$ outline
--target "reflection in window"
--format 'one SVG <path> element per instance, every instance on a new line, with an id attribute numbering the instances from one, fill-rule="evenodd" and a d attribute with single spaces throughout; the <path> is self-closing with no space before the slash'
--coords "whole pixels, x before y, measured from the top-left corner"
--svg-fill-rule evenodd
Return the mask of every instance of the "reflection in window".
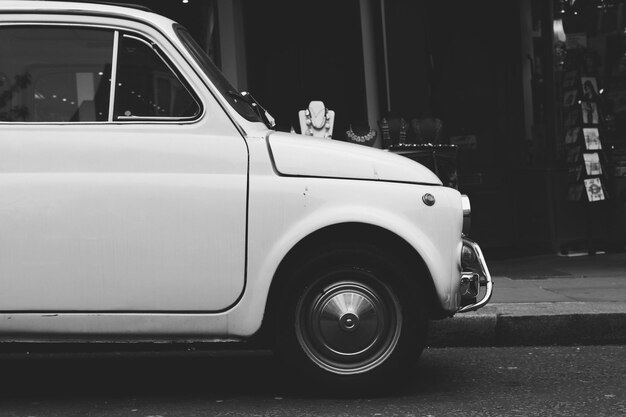
<path id="1" fill-rule="evenodd" d="M 149 44 L 136 38 L 123 35 L 120 39 L 117 76 L 116 80 L 115 117 L 121 119 L 132 117 L 190 118 L 199 114 L 200 110 L 197 102 L 186 87 L 182 84 L 178 77 Z"/>
<path id="2" fill-rule="evenodd" d="M 12 58 L 0 60 L 0 121 L 9 122 L 67 122 L 104 121 L 108 120 L 109 92 L 113 38 L 113 31 L 98 29 L 85 29 L 62 27 L 17 27 L 10 26 L 0 28 L 0 56 Z"/>

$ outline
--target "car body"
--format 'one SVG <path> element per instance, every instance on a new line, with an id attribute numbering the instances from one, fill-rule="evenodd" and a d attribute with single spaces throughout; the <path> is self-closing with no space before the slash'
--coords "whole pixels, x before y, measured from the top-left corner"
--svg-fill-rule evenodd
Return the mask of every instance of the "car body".
<path id="1" fill-rule="evenodd" d="M 287 361 L 323 378 L 369 380 L 419 354 L 424 344 L 426 321 L 481 307 L 491 296 L 491 279 L 478 245 L 463 236 L 464 221 L 469 215 L 469 200 L 455 189 L 444 187 L 434 173 L 404 156 L 357 145 L 278 132 L 270 128 L 261 107 L 248 95 L 236 92 L 198 48 L 184 29 L 171 20 L 146 11 L 99 4 L 4 0 L 0 7 L 0 126 L 0 340 L 25 342 L 244 341 L 266 330 Z"/>

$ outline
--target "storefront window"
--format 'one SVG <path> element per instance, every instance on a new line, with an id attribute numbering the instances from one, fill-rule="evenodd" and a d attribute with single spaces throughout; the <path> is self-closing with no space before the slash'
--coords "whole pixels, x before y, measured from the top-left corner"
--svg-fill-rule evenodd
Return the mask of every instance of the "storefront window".
<path id="1" fill-rule="evenodd" d="M 586 225 L 588 242 L 593 235 L 599 236 L 605 245 L 615 232 L 607 232 L 597 219 L 603 218 L 623 222 L 623 213 L 616 215 L 621 209 L 621 202 L 626 194 L 626 133 L 626 2 L 619 0 L 559 0 L 554 2 L 553 17 L 553 53 L 555 104 L 556 167 L 564 172 L 567 178 L 563 185 L 567 201 L 581 204 L 588 215 L 576 220 Z M 620 236 L 620 241 L 624 234 L 623 227 L 613 227 Z"/>
<path id="2" fill-rule="evenodd" d="M 623 64 L 626 45 L 623 20 L 626 14 L 624 4 L 594 0 L 558 1 L 554 13 L 554 59 L 557 100 L 561 101 L 557 107 L 557 158 L 561 166 L 568 167 L 568 200 L 593 202 L 606 200 L 610 192 L 611 177 L 626 169 L 626 160 L 615 159 L 624 143 L 626 132 L 626 68 Z"/>

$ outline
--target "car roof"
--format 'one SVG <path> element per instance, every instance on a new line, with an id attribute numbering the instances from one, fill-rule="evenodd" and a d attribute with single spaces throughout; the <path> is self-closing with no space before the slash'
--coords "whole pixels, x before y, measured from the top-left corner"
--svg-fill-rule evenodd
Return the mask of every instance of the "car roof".
<path id="1" fill-rule="evenodd" d="M 151 24 L 170 26 L 173 22 L 172 20 L 163 16 L 153 12 L 147 7 L 135 5 L 124 5 L 102 1 L 87 2 L 71 1 L 24 0 L 0 0 L 0 13 L 43 13 L 76 14 L 95 15 L 144 21 Z"/>

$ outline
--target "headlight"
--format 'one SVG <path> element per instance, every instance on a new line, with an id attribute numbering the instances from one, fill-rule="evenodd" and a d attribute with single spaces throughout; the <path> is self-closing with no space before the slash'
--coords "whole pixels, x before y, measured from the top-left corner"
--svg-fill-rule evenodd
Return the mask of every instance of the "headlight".
<path id="1" fill-rule="evenodd" d="M 466 195 L 462 195 L 461 197 L 463 216 L 463 225 L 462 232 L 464 235 L 468 235 L 470 230 L 471 222 L 471 207 L 469 197 Z"/>

